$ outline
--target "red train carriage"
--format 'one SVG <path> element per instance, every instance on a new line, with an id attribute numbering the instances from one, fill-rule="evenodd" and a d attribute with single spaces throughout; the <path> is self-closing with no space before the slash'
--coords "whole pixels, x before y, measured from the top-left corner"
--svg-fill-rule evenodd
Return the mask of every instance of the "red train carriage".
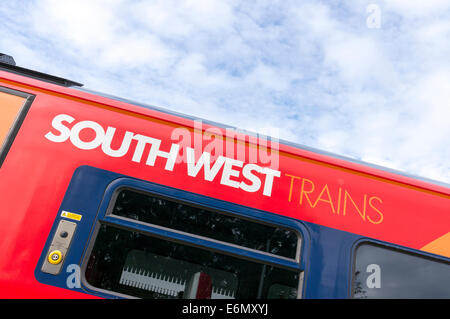
<path id="1" fill-rule="evenodd" d="M 4 61 L 0 65 L 0 199 L 0 294 L 2 298 L 211 298 L 230 299 L 267 298 L 450 298 L 450 190 L 448 185 L 417 178 L 303 147 L 152 107 L 84 90 L 79 83 L 25 69 Z"/>

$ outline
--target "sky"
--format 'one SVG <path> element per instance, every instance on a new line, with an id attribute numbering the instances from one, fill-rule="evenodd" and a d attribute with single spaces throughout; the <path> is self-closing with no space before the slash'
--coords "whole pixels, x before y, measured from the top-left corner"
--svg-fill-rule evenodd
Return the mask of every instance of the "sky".
<path id="1" fill-rule="evenodd" d="M 450 184 L 450 0 L 409 1 L 405 0 L 304 1 L 168 0 L 141 1 L 137 0 L 51 0 L 29 1 L 1 0 L 0 5 L 0 52 L 12 55 L 18 65 L 83 83 L 86 88 L 255 132 L 271 132 L 284 140 Z"/>

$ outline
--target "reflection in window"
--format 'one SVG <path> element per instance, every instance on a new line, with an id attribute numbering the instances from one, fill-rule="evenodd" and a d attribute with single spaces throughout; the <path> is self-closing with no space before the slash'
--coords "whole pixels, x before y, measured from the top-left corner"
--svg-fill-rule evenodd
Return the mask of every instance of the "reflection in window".
<path id="1" fill-rule="evenodd" d="M 450 298 L 450 263 L 432 259 L 394 249 L 386 248 L 370 244 L 363 244 L 358 247 L 356 251 L 355 270 L 353 280 L 353 298 L 416 298 L 420 299 L 429 298 Z"/>
<path id="2" fill-rule="evenodd" d="M 280 284 L 276 283 L 269 288 L 268 295 L 268 299 L 295 299 L 297 296 L 297 289 L 295 288 Z"/>
<path id="3" fill-rule="evenodd" d="M 24 104 L 26 99 L 23 97 L 17 96 L 12 94 L 6 93 L 0 91 L 0 150 L 4 143 L 20 112 Z"/>
<path id="4" fill-rule="evenodd" d="M 234 216 L 231 216 L 197 207 L 162 198 L 128 189 L 124 189 L 119 192 L 111 212 L 111 214 L 151 224 L 169 228 L 249 248 L 267 252 L 277 255 L 294 259 L 297 253 L 298 237 L 294 231 L 269 225 L 258 223 Z"/>
<path id="5" fill-rule="evenodd" d="M 238 280 L 235 274 L 217 269 L 210 268 L 205 272 L 205 268 L 198 264 L 172 258 L 138 250 L 131 250 L 127 256 L 122 271 L 119 284 L 133 287 L 137 287 L 141 289 L 158 293 L 162 293 L 169 296 L 176 297 L 180 295 L 180 292 L 184 292 L 190 279 L 197 273 L 206 273 L 212 278 L 212 299 L 227 299 L 234 298 L 237 287 Z"/>
<path id="6" fill-rule="evenodd" d="M 296 298 L 299 281 L 299 271 L 286 270 L 233 256 L 152 237 L 130 230 L 126 230 L 103 224 L 100 228 L 87 265 L 85 276 L 88 283 L 97 288 L 141 298 L 185 298 L 188 285 L 197 274 L 203 274 L 211 279 L 212 284 L 210 297 L 220 299 L 237 298 L 241 299 L 256 298 Z"/>

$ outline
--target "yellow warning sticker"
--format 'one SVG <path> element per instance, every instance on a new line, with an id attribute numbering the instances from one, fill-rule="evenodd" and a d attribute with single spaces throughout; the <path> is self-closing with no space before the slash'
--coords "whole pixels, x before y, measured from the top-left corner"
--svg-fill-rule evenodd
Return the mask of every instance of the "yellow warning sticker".
<path id="1" fill-rule="evenodd" d="M 61 216 L 66 218 L 78 221 L 80 221 L 82 217 L 82 215 L 78 214 L 65 211 L 62 211 Z"/>

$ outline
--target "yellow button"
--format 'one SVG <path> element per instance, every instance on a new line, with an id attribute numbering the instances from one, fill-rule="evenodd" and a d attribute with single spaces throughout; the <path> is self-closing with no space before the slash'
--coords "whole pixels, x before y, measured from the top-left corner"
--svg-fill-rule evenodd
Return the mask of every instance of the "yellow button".
<path id="1" fill-rule="evenodd" d="M 51 251 L 48 256 L 48 262 L 55 265 L 60 263 L 62 260 L 62 252 L 58 250 L 53 250 L 55 251 Z"/>

